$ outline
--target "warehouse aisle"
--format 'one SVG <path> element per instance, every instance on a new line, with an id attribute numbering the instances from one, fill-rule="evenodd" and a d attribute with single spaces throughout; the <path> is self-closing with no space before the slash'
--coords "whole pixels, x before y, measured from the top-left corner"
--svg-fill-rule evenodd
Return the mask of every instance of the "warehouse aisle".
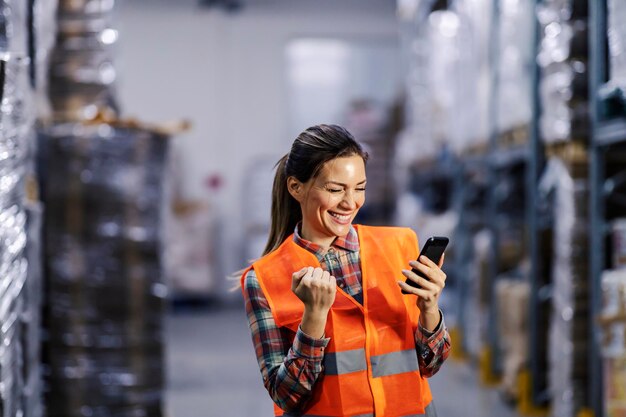
<path id="1" fill-rule="evenodd" d="M 260 417 L 272 415 L 272 405 L 263 387 L 252 349 L 244 312 L 238 307 L 206 311 L 177 312 L 169 315 L 167 329 L 167 356 L 169 384 L 167 395 L 169 417 Z M 516 413 L 507 408 L 499 399 L 497 391 L 484 389 L 478 385 L 476 372 L 468 366 L 449 360 L 439 374 L 431 379 L 439 417 L 517 417 Z"/>

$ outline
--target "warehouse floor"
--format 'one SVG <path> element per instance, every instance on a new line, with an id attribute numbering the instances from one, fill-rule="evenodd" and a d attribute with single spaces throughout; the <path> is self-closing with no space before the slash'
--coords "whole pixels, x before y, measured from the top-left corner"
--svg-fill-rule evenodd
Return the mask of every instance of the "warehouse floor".
<path id="1" fill-rule="evenodd" d="M 252 347 L 244 311 L 239 305 L 222 308 L 176 310 L 168 315 L 167 336 L 167 368 L 169 383 L 166 400 L 168 413 L 167 417 L 260 417 L 272 415 L 272 404 L 263 387 Z M 483 388 L 479 384 L 476 371 L 466 364 L 448 360 L 438 374 L 431 378 L 431 385 L 439 417 L 514 417 L 519 416 L 501 401 L 496 390 Z"/>

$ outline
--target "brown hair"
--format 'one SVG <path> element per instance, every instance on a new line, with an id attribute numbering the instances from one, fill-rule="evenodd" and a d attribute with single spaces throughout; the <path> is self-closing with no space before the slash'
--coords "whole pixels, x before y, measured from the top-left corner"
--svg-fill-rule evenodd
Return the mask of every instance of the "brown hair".
<path id="1" fill-rule="evenodd" d="M 368 154 L 347 130 L 337 125 L 326 125 L 322 124 L 308 128 L 299 135 L 293 143 L 290 152 L 281 158 L 276 165 L 276 172 L 273 184 L 271 214 L 271 229 L 263 255 L 267 254 L 278 248 L 283 241 L 292 233 L 297 223 L 302 219 L 302 215 L 299 203 L 291 196 L 287 188 L 287 179 L 292 176 L 304 183 L 317 176 L 325 163 L 336 158 L 358 155 L 367 163 Z"/>

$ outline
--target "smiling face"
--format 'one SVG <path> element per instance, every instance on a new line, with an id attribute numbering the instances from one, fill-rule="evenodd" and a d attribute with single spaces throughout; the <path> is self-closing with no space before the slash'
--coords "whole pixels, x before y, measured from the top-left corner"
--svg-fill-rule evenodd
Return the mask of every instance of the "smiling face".
<path id="1" fill-rule="evenodd" d="M 294 177 L 288 177 L 288 188 L 290 193 L 300 204 L 302 212 L 302 222 L 301 235 L 305 239 L 325 247 L 329 247 L 336 237 L 346 235 L 355 216 L 365 200 L 365 186 L 366 180 L 364 159 L 357 155 L 333 159 L 325 163 L 317 176 L 304 183 L 300 182 Z"/>

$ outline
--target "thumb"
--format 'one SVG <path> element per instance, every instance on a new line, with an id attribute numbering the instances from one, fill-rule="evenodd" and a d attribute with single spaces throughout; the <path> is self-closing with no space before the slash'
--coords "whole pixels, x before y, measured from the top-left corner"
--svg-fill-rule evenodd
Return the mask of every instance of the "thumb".
<path id="1" fill-rule="evenodd" d="M 292 274 L 292 283 L 291 287 L 292 291 L 296 291 L 295 290 L 298 286 L 302 280 L 302 279 L 306 274 L 311 267 L 305 267 L 297 271 Z"/>

